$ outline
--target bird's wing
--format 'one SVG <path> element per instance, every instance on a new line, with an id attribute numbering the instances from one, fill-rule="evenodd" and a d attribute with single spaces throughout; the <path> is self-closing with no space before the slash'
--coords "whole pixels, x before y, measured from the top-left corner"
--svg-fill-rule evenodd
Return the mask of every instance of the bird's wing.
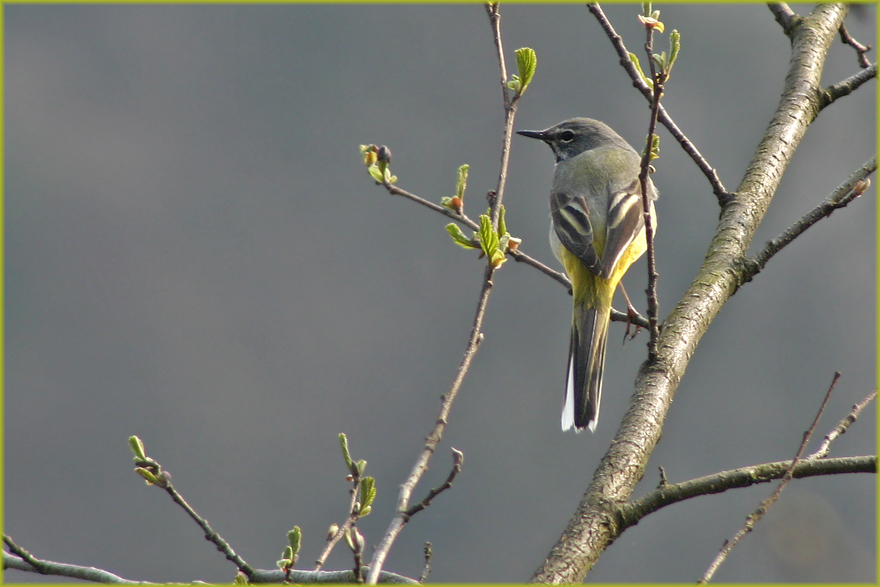
<path id="1" fill-rule="evenodd" d="M 601 277 L 608 279 L 623 254 L 643 229 L 644 221 L 640 182 L 637 177 L 633 182 L 624 188 L 611 194 L 608 207 L 605 244 L 601 261 Z M 599 271 L 593 271 L 598 275 Z"/>
<path id="2" fill-rule="evenodd" d="M 575 196 L 565 193 L 557 192 L 551 194 L 550 203 L 552 223 L 556 235 L 563 246 L 580 259 L 592 273 L 598 275 L 603 268 L 598 254 L 594 247 L 594 234 L 590 216 L 590 210 L 586 198 L 582 195 Z"/>

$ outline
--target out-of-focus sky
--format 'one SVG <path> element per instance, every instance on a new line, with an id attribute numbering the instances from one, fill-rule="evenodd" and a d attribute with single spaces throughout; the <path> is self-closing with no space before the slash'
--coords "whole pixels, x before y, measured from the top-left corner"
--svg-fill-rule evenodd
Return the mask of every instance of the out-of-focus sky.
<path id="1" fill-rule="evenodd" d="M 466 211 L 476 217 L 498 175 L 503 116 L 498 67 L 488 20 L 482 5 L 93 6 L 7 5 L 5 14 L 5 531 L 40 558 L 107 569 L 132 580 L 230 582 L 235 572 L 168 497 L 135 476 L 126 438 L 136 433 L 190 502 L 252 566 L 272 569 L 294 524 L 304 530 L 303 569 L 320 553 L 328 525 L 344 520 L 349 496 L 336 435 L 347 432 L 354 457 L 366 459 L 379 491 L 372 514 L 358 523 L 371 552 L 389 523 L 397 494 L 432 423 L 464 350 L 483 273 L 483 261 L 451 243 L 438 214 L 388 194 L 371 180 L 359 160 L 358 144 L 388 144 L 399 186 L 433 201 L 453 194 L 457 167 L 471 164 Z M 450 445 L 465 452 L 464 469 L 453 487 L 406 526 L 385 567 L 417 578 L 425 540 L 433 543 L 432 581 L 526 581 L 561 533 L 628 405 L 636 370 L 645 357 L 646 334 L 622 347 L 623 325 L 611 325 L 601 419 L 596 434 L 562 434 L 559 427 L 571 308 L 565 288 L 532 268 L 510 262 L 497 273 L 484 328 L 485 339 L 451 414 L 447 433 L 416 496 L 443 482 L 451 463 Z M 793 456 L 836 370 L 843 374 L 818 431 L 826 433 L 876 385 L 876 204 L 874 190 L 809 230 L 730 300 L 696 350 L 637 496 L 656 486 L 660 465 L 671 482 Z M 734 191 L 775 108 L 789 61 L 789 42 L 765 5 L 659 6 L 667 30 L 679 29 L 683 48 L 663 100 L 672 116 Z M 515 129 L 541 129 L 576 115 L 602 119 L 639 149 L 648 128 L 648 111 L 593 16 L 582 5 L 503 6 L 502 29 L 509 69 L 519 46 L 537 50 L 538 74 L 519 106 Z M 875 476 L 852 475 L 797 481 L 715 576 L 720 582 L 875 581 Z M 609 548 L 589 576 L 589 581 L 694 581 L 772 487 L 764 485 L 678 504 L 648 517 Z M 754 251 L 803 216 L 875 152 L 875 81 L 820 113 L 795 156 L 752 247 Z M 668 313 L 696 275 L 717 221 L 718 207 L 706 179 L 661 128 L 657 252 L 661 315 Z M 546 241 L 552 153 L 540 142 L 514 138 L 506 196 L 508 226 L 527 253 L 557 268 Z M 873 407 L 832 448 L 835 456 L 875 453 L 876 418 Z M 643 52 L 636 5 L 614 5 L 605 11 L 632 51 Z M 822 80 L 829 86 L 858 71 L 854 51 L 835 41 Z M 846 19 L 850 32 L 865 44 L 875 42 L 875 7 L 864 5 Z M 645 265 L 641 260 L 625 279 L 636 306 L 644 310 Z M 326 568 L 351 568 L 351 557 L 339 546 Z M 9 571 L 6 582 L 37 578 Z"/>

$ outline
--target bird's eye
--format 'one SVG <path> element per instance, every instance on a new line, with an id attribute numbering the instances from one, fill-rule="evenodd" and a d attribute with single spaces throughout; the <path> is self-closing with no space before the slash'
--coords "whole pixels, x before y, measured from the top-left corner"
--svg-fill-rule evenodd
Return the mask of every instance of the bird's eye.
<path id="1" fill-rule="evenodd" d="M 560 137 L 562 141 L 567 142 L 568 142 L 572 141 L 574 137 L 574 133 L 569 130 L 567 130 L 562 133 Z"/>

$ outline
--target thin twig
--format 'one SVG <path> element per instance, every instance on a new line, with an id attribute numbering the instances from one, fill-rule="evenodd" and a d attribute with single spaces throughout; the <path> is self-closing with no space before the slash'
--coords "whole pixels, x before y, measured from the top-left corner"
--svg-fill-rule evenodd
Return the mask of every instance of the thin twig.
<path id="1" fill-rule="evenodd" d="M 232 562 L 250 579 L 254 573 L 254 569 L 240 557 L 218 533 L 212 529 L 208 522 L 197 513 L 184 499 L 181 494 L 176 491 L 171 483 L 171 477 L 170 473 L 162 469 L 158 462 L 152 459 L 141 460 L 136 458 L 134 462 L 137 466 L 148 470 L 157 479 L 157 483 L 150 483 L 165 490 L 172 499 L 176 503 L 201 527 L 207 540 L 213 543 L 220 552 L 224 554 L 227 559 Z"/>
<path id="2" fill-rule="evenodd" d="M 647 248 L 648 287 L 646 288 L 650 339 L 648 346 L 650 359 L 656 359 L 659 334 L 658 318 L 659 312 L 659 303 L 657 295 L 657 276 L 654 252 L 654 220 L 650 212 L 651 206 L 650 195 L 648 189 L 648 176 L 655 133 L 663 87 L 666 77 L 666 73 L 657 71 L 652 57 L 653 45 L 653 25 L 646 23 L 646 38 L 645 49 L 650 66 L 650 70 L 653 83 L 648 139 L 642 156 L 639 180 L 641 189 Z"/>
<path id="3" fill-rule="evenodd" d="M 12 540 L 10 536 L 4 533 L 3 536 L 3 540 L 11 552 L 25 561 L 35 569 L 39 574 L 49 574 L 42 562 Z"/>
<path id="4" fill-rule="evenodd" d="M 441 493 L 451 487 L 455 478 L 461 471 L 463 460 L 463 453 L 452 447 L 453 457 L 453 466 L 447 478 L 443 484 L 437 488 L 432 488 L 424 499 L 410 507 L 405 513 L 407 522 L 412 516 L 428 507 L 433 499 Z"/>
<path id="5" fill-rule="evenodd" d="M 793 461 L 789 460 L 754 465 L 723 471 L 677 483 L 664 482 L 663 473 L 657 488 L 638 499 L 622 505 L 618 512 L 618 520 L 624 529 L 639 523 L 643 518 L 665 507 L 699 496 L 719 494 L 736 489 L 745 488 L 783 478 L 786 472 L 791 469 Z M 877 455 L 871 455 L 846 457 L 822 459 L 805 458 L 795 465 L 792 475 L 795 479 L 850 473 L 877 473 Z"/>
<path id="6" fill-rule="evenodd" d="M 775 19 L 780 25 L 787 36 L 791 37 L 794 31 L 802 19 L 802 18 L 792 11 L 790 7 L 784 3 L 778 3 L 774 4 L 769 4 L 768 7 L 773 14 Z"/>
<path id="7" fill-rule="evenodd" d="M 472 230 L 479 231 L 479 225 L 467 216 L 418 196 L 385 181 L 382 185 L 390 194 L 404 197 L 463 224 Z M 556 271 L 518 249 L 508 249 L 507 254 L 517 261 L 531 266 L 541 271 L 554 279 L 570 290 L 572 285 L 566 275 L 560 272 Z"/>
<path id="8" fill-rule="evenodd" d="M 838 83 L 828 87 L 820 95 L 819 105 L 820 111 L 838 99 L 847 96 L 857 89 L 866 82 L 876 78 L 877 74 L 877 64 L 875 63 Z"/>
<path id="9" fill-rule="evenodd" d="M 487 263 L 481 292 L 479 298 L 470 337 L 461 363 L 449 390 L 442 398 L 441 408 L 435 424 L 428 436 L 425 444 L 406 482 L 402 485 L 398 496 L 397 511 L 373 556 L 367 581 L 371 585 L 377 582 L 379 573 L 391 547 L 408 519 L 409 500 L 416 485 L 427 469 L 428 463 L 442 437 L 454 399 L 460 389 L 466 374 L 483 338 L 482 325 L 490 292 L 493 286 L 492 278 L 495 269 Z"/>
<path id="10" fill-rule="evenodd" d="M 804 460 L 811 460 L 824 459 L 829 452 L 831 443 L 844 433 L 854 423 L 861 412 L 878 394 L 878 390 L 875 389 L 861 402 L 854 405 L 850 413 L 840 422 L 836 428 L 827 435 L 817 451 L 805 458 Z"/>
<path id="11" fill-rule="evenodd" d="M 404 197 L 429 208 L 463 224 L 474 230 L 479 230 L 479 224 L 475 222 L 465 215 L 448 208 L 425 199 L 400 188 L 388 182 L 380 183 L 390 194 Z"/>
<path id="12" fill-rule="evenodd" d="M 491 211 L 490 216 L 493 228 L 498 229 L 500 214 L 506 183 L 513 129 L 513 121 L 515 116 L 518 99 L 518 94 L 514 94 L 511 98 L 507 84 L 508 80 L 501 35 L 499 4 L 496 2 L 485 5 L 491 26 L 500 69 L 500 79 L 503 97 L 505 119 L 503 129 L 503 138 L 501 154 L 501 162 L 495 196 L 491 200 Z"/>
<path id="13" fill-rule="evenodd" d="M 801 234 L 820 220 L 831 215 L 834 210 L 844 207 L 863 193 L 870 185 L 870 181 L 866 178 L 877 169 L 876 155 L 866 162 L 839 186 L 835 189 L 829 197 L 794 224 L 778 237 L 768 242 L 763 249 L 746 262 L 746 270 L 745 281 L 749 280 L 762 270 L 770 259 Z"/>
<path id="14" fill-rule="evenodd" d="M 845 44 L 849 45 L 854 48 L 857 54 L 860 67 L 865 68 L 869 67 L 870 63 L 865 54 L 872 49 L 872 45 L 863 45 L 860 43 L 849 34 L 844 24 L 841 24 L 840 31 L 841 41 Z"/>
<path id="15" fill-rule="evenodd" d="M 496 51 L 499 56 L 498 62 L 500 70 L 500 81 L 505 109 L 509 106 L 511 101 L 508 93 L 507 82 L 508 78 L 507 74 L 505 61 L 503 57 L 503 51 L 501 38 L 499 2 L 487 2 L 485 7 L 493 33 L 493 39 L 496 47 Z"/>
<path id="16" fill-rule="evenodd" d="M 719 202 L 722 206 L 732 199 L 732 195 L 723 185 L 716 171 L 676 124 L 663 106 L 659 107 L 658 121 L 663 124 L 707 178 Z M 639 90 L 650 103 L 653 99 L 653 91 L 642 79 L 629 56 L 629 52 L 625 46 L 621 37 L 616 32 L 601 8 L 597 3 L 588 3 L 588 8 L 595 17 L 605 32 L 619 56 L 621 64 L 632 80 L 633 86 Z"/>
<path id="17" fill-rule="evenodd" d="M 793 473 L 801 458 L 811 437 L 817 426 L 840 376 L 840 372 L 835 372 L 833 379 L 827 391 L 824 399 L 808 431 L 804 433 L 803 438 L 796 455 L 773 494 L 762 502 L 760 506 L 748 517 L 745 524 L 731 540 L 725 542 L 719 553 L 709 566 L 698 584 L 704 584 L 710 581 L 715 572 L 726 559 L 732 550 L 747 533 L 751 532 L 755 525 L 764 515 L 770 506 L 774 504 L 793 477 Z"/>
<path id="18" fill-rule="evenodd" d="M 352 527 L 356 522 L 359 517 L 356 506 L 358 499 L 359 480 L 354 478 L 353 482 L 354 486 L 350 491 L 351 499 L 348 518 L 342 526 L 338 528 L 334 535 L 328 541 L 328 543 L 316 561 L 315 571 L 321 570 L 332 550 L 344 535 L 346 530 Z"/>

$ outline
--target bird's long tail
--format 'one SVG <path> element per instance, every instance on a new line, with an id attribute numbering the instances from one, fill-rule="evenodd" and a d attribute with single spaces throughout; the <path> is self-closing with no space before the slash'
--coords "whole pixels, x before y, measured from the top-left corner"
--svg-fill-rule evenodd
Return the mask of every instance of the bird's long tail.
<path id="1" fill-rule="evenodd" d="M 591 431 L 595 431 L 599 413 L 605 357 L 610 315 L 610 307 L 585 307 L 575 304 L 571 336 L 566 390 L 562 416 L 562 427 L 564 431 L 574 427 L 578 433 L 588 427 Z"/>

